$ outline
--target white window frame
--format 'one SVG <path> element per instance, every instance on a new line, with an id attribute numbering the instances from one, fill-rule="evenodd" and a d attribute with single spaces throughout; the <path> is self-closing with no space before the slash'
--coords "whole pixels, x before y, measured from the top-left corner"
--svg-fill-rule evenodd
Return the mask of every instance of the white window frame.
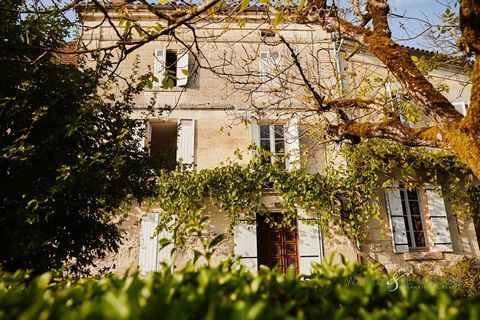
<path id="1" fill-rule="evenodd" d="M 286 145 L 287 143 L 286 138 L 287 132 L 285 124 L 281 123 L 271 123 L 269 124 L 259 124 L 259 130 L 260 130 L 259 134 L 260 148 L 261 146 L 261 141 L 266 139 L 261 137 L 261 133 L 262 127 L 264 127 L 268 126 L 269 128 L 269 136 L 268 138 L 270 146 L 270 150 L 265 150 L 271 152 L 276 156 L 284 156 L 286 152 Z M 281 126 L 283 130 L 283 142 L 284 146 L 283 148 L 283 152 L 280 152 L 280 150 L 276 150 L 276 141 L 279 140 L 275 135 L 275 126 Z"/>
<path id="2" fill-rule="evenodd" d="M 261 82 L 265 84 L 276 86 L 281 86 L 281 78 L 280 70 L 282 62 L 282 55 L 277 51 L 259 51 L 259 73 Z"/>

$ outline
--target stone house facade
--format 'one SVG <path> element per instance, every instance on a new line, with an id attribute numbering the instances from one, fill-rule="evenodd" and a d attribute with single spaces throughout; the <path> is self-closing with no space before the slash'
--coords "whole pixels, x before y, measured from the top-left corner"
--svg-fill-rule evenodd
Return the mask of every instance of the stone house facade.
<path id="1" fill-rule="evenodd" d="M 213 168 L 233 156 L 237 149 L 244 153 L 252 143 L 277 154 L 290 153 L 287 167 L 303 165 L 307 172 L 323 172 L 326 161 L 334 157 L 334 151 L 322 146 L 314 147 L 314 141 L 303 134 L 308 124 L 305 114 L 310 112 L 300 72 L 296 68 L 286 43 L 294 47 L 305 74 L 316 86 L 325 88 L 328 98 L 343 97 L 368 89 L 370 95 L 384 95 L 394 101 L 398 87 L 387 71 L 373 55 L 355 48 L 348 40 L 322 30 L 319 26 L 283 23 L 273 32 L 266 20 L 266 13 L 258 8 L 250 8 L 235 17 L 234 23 L 228 16 L 202 17 L 191 24 L 192 28 L 181 27 L 169 34 L 142 45 L 120 63 L 117 72 L 128 77 L 137 61 L 139 74 L 150 72 L 159 80 L 136 98 L 137 106 L 133 117 L 145 122 L 144 147 L 149 148 L 152 157 L 161 156 L 167 167 L 173 167 L 179 159 L 194 170 Z M 371 222 L 367 239 L 362 245 L 363 249 L 391 270 L 433 269 L 467 255 L 476 257 L 480 255 L 478 241 L 472 221 L 460 218 L 430 185 L 423 185 L 413 192 L 399 189 L 379 190 L 382 222 Z M 254 271 L 259 264 L 293 266 L 301 273 L 308 274 L 312 263 L 321 261 L 335 252 L 352 260 L 358 259 L 347 239 L 340 235 L 332 239 L 323 239 L 320 226 L 308 224 L 305 220 L 316 220 L 315 215 L 305 215 L 293 230 L 273 229 L 261 223 L 237 225 L 228 237 L 217 259 L 233 254 Z M 160 234 L 152 238 L 158 219 L 156 208 L 135 207 L 122 226 L 126 233 L 126 239 L 119 252 L 103 263 L 121 272 L 138 268 L 141 272 L 154 271 L 162 260 L 171 259 L 168 250 L 159 250 L 158 239 L 170 235 Z M 432 70 L 429 74 L 433 82 L 448 87 L 447 97 L 458 106 L 460 112 L 465 113 L 469 96 L 468 77 L 453 66 Z M 104 20 L 104 14 L 85 7 L 81 13 L 86 27 L 93 27 L 81 37 L 88 48 L 107 47 L 118 40 L 115 30 Z M 143 6 L 132 6 L 128 9 L 143 28 L 155 28 L 161 21 Z M 211 233 L 224 233 L 228 222 L 222 212 L 217 212 L 212 220 Z M 276 193 L 266 192 L 263 200 L 275 214 L 278 200 Z M 162 116 L 153 116 L 147 107 L 155 99 L 154 109 Z M 112 22 L 122 31 L 125 27 L 113 14 Z M 187 257 L 176 257 L 177 268 L 181 266 Z M 414 55 L 429 54 L 412 49 Z M 172 87 L 163 89 L 162 81 Z M 308 147 L 308 154 L 299 152 Z"/>

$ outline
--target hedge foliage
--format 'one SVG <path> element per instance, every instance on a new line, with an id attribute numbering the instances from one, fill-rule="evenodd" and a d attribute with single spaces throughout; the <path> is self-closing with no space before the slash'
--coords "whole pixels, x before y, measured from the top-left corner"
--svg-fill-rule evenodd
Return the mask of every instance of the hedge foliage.
<path id="1" fill-rule="evenodd" d="M 57 280 L 51 272 L 31 279 L 26 272 L 2 273 L 0 277 L 0 318 L 5 319 L 222 319 L 401 319 L 442 319 L 463 318 L 478 319 L 480 314 L 479 298 L 464 300 L 439 283 L 430 282 L 412 286 L 404 277 L 398 280 L 399 288 L 392 277 L 376 272 L 374 268 L 352 263 L 343 267 L 319 266 L 311 276 L 303 277 L 291 273 L 284 275 L 265 269 L 260 270 L 258 274 L 248 272 L 236 262 L 228 261 L 216 267 L 199 267 L 187 266 L 184 270 L 171 273 L 167 266 L 161 271 L 144 276 L 138 274 L 122 277 L 111 275 L 100 278 Z"/>

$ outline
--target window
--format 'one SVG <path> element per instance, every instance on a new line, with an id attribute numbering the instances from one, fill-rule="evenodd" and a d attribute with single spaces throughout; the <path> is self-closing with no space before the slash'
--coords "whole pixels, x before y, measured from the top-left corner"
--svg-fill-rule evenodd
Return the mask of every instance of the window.
<path id="1" fill-rule="evenodd" d="M 267 266 L 270 268 L 275 268 L 284 273 L 290 268 L 292 268 L 298 272 L 298 255 L 297 240 L 298 236 L 296 227 L 280 227 L 271 225 L 282 223 L 282 215 L 279 213 L 272 213 L 267 220 L 266 216 L 257 215 L 257 232 L 256 234 L 257 240 L 258 264 Z"/>
<path id="2" fill-rule="evenodd" d="M 186 86 L 189 74 L 189 60 L 188 51 L 184 50 L 156 49 L 154 57 L 154 76 L 159 80 L 153 85 L 160 86 L 166 88 Z"/>
<path id="3" fill-rule="evenodd" d="M 268 125 L 260 125 L 260 147 L 266 151 L 271 152 L 277 156 L 285 156 L 285 130 L 284 125 L 276 124 L 270 124 Z"/>
<path id="4" fill-rule="evenodd" d="M 266 83 L 270 85 L 275 85 L 277 86 L 281 84 L 279 76 L 281 71 L 281 55 L 277 52 L 260 52 L 259 61 L 259 70 L 260 78 L 261 82 Z"/>
<path id="5" fill-rule="evenodd" d="M 300 144 L 299 135 L 298 120 L 296 116 L 292 116 L 290 120 L 284 124 L 277 124 L 273 123 L 269 124 L 257 124 L 255 120 L 252 121 L 251 128 L 251 134 L 252 142 L 263 149 L 278 156 L 283 156 L 287 155 L 285 163 L 287 170 L 292 170 L 300 167 Z"/>
<path id="6" fill-rule="evenodd" d="M 271 268 L 275 267 L 284 272 L 290 267 L 302 274 L 311 274 L 311 268 L 313 263 L 321 263 L 323 254 L 320 229 L 318 225 L 318 218 L 316 214 L 307 214 L 303 211 L 299 209 L 298 219 L 292 227 L 278 227 L 265 220 L 265 216 L 257 215 L 256 218 L 247 218 L 241 219 L 239 224 L 234 227 L 234 253 L 246 267 L 253 271 L 257 270 L 260 265 L 265 265 Z M 269 215 L 274 222 L 281 222 L 281 213 L 274 212 Z"/>
<path id="7" fill-rule="evenodd" d="M 394 186 L 386 189 L 385 194 L 386 194 L 387 206 L 392 232 L 393 248 L 395 253 L 401 253 L 422 250 L 428 250 L 444 252 L 451 252 L 453 249 L 447 213 L 443 198 L 439 195 L 440 187 L 424 184 L 411 191 L 400 188 Z M 426 226 L 424 222 L 426 217 L 432 222 L 430 223 L 432 239 L 427 239 Z M 423 212 L 422 208 L 426 208 L 428 212 Z"/>
<path id="8" fill-rule="evenodd" d="M 147 130 L 146 145 L 149 149 L 152 162 L 152 167 L 158 169 L 167 169 L 172 170 L 180 160 L 190 168 L 193 168 L 194 162 L 195 123 L 194 119 L 179 119 L 178 121 L 156 122 L 152 121 L 148 123 Z"/>
<path id="9" fill-rule="evenodd" d="M 406 232 L 408 243 L 409 249 L 420 249 L 426 247 L 424 227 L 420 208 L 420 204 L 418 198 L 418 193 L 416 188 L 414 191 L 400 190 L 402 205 L 403 218 L 405 223 L 406 228 Z"/>

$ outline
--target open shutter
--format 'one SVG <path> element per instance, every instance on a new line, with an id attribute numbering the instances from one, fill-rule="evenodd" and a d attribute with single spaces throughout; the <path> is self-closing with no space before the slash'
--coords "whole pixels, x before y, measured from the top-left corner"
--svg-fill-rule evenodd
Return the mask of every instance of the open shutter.
<path id="1" fill-rule="evenodd" d="M 286 151 L 289 156 L 287 160 L 287 170 L 291 170 L 300 168 L 300 149 L 299 136 L 298 121 L 298 117 L 294 116 L 287 125 L 286 132 Z"/>
<path id="2" fill-rule="evenodd" d="M 256 121 L 257 120 L 252 119 L 251 122 L 250 127 L 251 143 L 253 144 L 257 144 L 255 145 L 260 146 L 260 128 Z"/>
<path id="3" fill-rule="evenodd" d="M 466 107 L 466 103 L 464 102 L 454 102 L 452 104 L 458 112 L 459 112 L 464 116 L 466 116 L 467 109 Z"/>
<path id="4" fill-rule="evenodd" d="M 165 71 L 166 59 L 166 49 L 157 49 L 155 50 L 154 59 L 154 71 L 153 75 L 159 80 L 156 82 L 154 82 L 154 86 L 161 86 Z"/>
<path id="5" fill-rule="evenodd" d="M 425 185 L 425 190 L 427 197 L 428 205 L 428 209 L 430 216 L 432 224 L 432 229 L 434 238 L 435 250 L 442 252 L 452 252 L 453 248 L 449 226 L 444 200 L 435 190 L 434 185 Z"/>
<path id="6" fill-rule="evenodd" d="M 402 203 L 400 193 L 400 191 L 393 188 L 387 188 L 385 192 L 387 201 L 387 206 L 393 237 L 393 247 L 395 253 L 403 253 L 409 251 L 408 240 L 406 230 L 405 218 L 403 212 Z"/>
<path id="7" fill-rule="evenodd" d="M 158 213 L 151 213 L 142 218 L 141 224 L 140 240 L 139 261 L 139 271 L 143 273 L 155 271 L 157 268 L 158 246 L 158 241 L 157 236 L 151 237 L 154 235 L 156 228 L 158 224 Z"/>
<path id="8" fill-rule="evenodd" d="M 186 50 L 179 50 L 177 56 L 177 68 L 176 73 L 177 81 L 176 85 L 179 86 L 186 86 L 187 82 L 188 82 L 189 66 L 189 58 L 188 51 Z"/>
<path id="9" fill-rule="evenodd" d="M 165 261 L 170 262 L 171 261 L 172 245 L 169 245 L 163 248 L 160 248 L 159 241 L 164 238 L 171 240 L 172 238 L 171 233 L 165 230 L 154 236 L 157 227 L 159 222 L 159 216 L 158 212 L 152 212 L 143 217 L 141 223 L 140 241 L 139 260 L 139 272 L 144 273 L 151 272 L 159 269 L 160 263 Z"/>
<path id="10" fill-rule="evenodd" d="M 261 82 L 267 82 L 269 78 L 268 72 L 270 71 L 269 64 L 269 53 L 267 52 L 260 52 L 259 55 L 259 70 L 260 78 Z"/>
<path id="11" fill-rule="evenodd" d="M 234 254 L 236 257 L 240 257 L 241 262 L 251 271 L 255 271 L 258 269 L 257 250 L 256 225 L 255 221 L 249 220 L 241 220 L 239 224 L 234 227 Z"/>
<path id="12" fill-rule="evenodd" d="M 177 161 L 181 160 L 191 169 L 193 169 L 194 161 L 194 152 L 195 130 L 195 119 L 180 119 L 179 121 L 178 128 L 179 132 L 178 132 L 177 155 Z"/>
<path id="13" fill-rule="evenodd" d="M 316 215 L 313 217 L 307 216 L 303 213 L 301 213 L 298 220 L 298 242 L 299 264 L 299 272 L 308 276 L 311 272 L 311 267 L 312 263 L 321 263 L 323 254 L 322 249 L 322 245 L 320 227 L 318 224 L 318 219 Z"/>

